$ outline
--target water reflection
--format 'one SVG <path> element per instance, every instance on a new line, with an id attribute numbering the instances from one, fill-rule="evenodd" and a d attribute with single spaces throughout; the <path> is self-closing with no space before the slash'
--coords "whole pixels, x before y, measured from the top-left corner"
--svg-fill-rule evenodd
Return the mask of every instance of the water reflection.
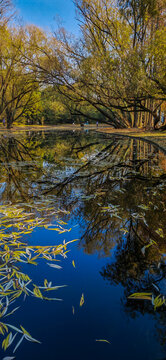
<path id="1" fill-rule="evenodd" d="M 64 133 L 44 134 L 32 133 L 20 137 L 1 137 L 0 154 L 1 169 L 0 178 L 1 187 L 0 192 L 1 203 L 11 202 L 15 204 L 24 203 L 25 209 L 27 203 L 37 202 L 39 198 L 45 201 L 51 197 L 54 206 L 71 212 L 70 218 L 79 224 L 81 236 L 79 246 L 88 254 L 97 254 L 101 257 L 106 257 L 106 264 L 100 271 L 101 276 L 111 285 L 122 285 L 124 289 L 124 295 L 122 299 L 123 309 L 128 316 L 134 318 L 139 314 L 150 314 L 156 322 L 156 336 L 165 348 L 165 306 L 160 306 L 155 312 L 152 301 L 129 299 L 130 294 L 138 292 L 148 292 L 153 294 L 154 299 L 160 295 L 166 297 L 166 247 L 165 242 L 166 232 L 165 215 L 166 211 L 165 196 L 166 163 L 165 150 L 161 145 L 156 145 L 149 141 L 138 140 L 126 137 L 98 135 L 91 132 L 85 135 L 81 132 L 73 134 L 69 132 Z"/>

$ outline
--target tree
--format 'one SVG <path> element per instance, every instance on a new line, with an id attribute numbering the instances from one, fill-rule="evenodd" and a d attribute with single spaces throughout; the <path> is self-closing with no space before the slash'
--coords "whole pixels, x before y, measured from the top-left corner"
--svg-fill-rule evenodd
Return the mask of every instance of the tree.
<path id="1" fill-rule="evenodd" d="M 35 74 L 32 69 L 28 67 L 26 63 L 22 58 L 22 53 L 26 54 L 27 50 L 26 45 L 27 35 L 24 29 L 20 28 L 19 29 L 11 28 L 5 26 L 0 29 L 1 33 L 1 44 L 0 67 L 0 92 L 1 96 L 0 105 L 0 115 L 6 118 L 7 126 L 9 128 L 11 127 L 13 122 L 19 119 L 24 115 L 27 110 L 28 104 L 32 106 L 33 101 L 34 97 L 34 93 L 38 90 L 39 85 Z"/>
<path id="2" fill-rule="evenodd" d="M 87 106 L 92 107 L 107 122 L 116 128 L 135 127 L 156 127 L 160 119 L 158 113 L 166 97 L 165 92 L 164 40 L 162 27 L 164 23 L 164 1 L 157 1 L 148 0 L 144 2 L 134 0 L 126 2 L 121 0 L 115 4 L 107 0 L 92 1 L 88 0 L 75 0 L 82 34 L 81 39 L 76 41 L 61 28 L 49 42 L 49 46 L 54 46 L 54 50 L 39 48 L 49 61 L 49 66 L 42 67 L 43 81 L 53 83 L 61 95 L 68 99 L 72 113 L 87 116 Z M 41 75 L 40 64 L 38 67 Z"/>
<path id="3" fill-rule="evenodd" d="M 157 122 L 157 110 L 160 105 L 165 99 L 165 82 L 164 59 L 161 49 L 163 49 L 164 43 L 161 27 L 164 21 L 164 2 L 147 1 L 122 1 L 114 6 L 110 1 L 104 0 L 97 1 L 81 0 L 76 0 L 75 2 L 80 15 L 81 25 L 83 36 L 83 43 L 87 53 L 86 59 L 87 65 L 82 75 L 81 82 L 93 96 L 96 100 L 97 105 L 104 106 L 104 109 L 110 108 L 120 110 L 122 119 L 124 126 L 139 126 L 138 114 L 145 112 L 151 115 L 151 126 L 154 116 L 155 120 L 154 126 Z M 160 67 L 159 76 L 156 75 Z M 154 58 L 154 49 L 156 49 L 155 54 Z"/>

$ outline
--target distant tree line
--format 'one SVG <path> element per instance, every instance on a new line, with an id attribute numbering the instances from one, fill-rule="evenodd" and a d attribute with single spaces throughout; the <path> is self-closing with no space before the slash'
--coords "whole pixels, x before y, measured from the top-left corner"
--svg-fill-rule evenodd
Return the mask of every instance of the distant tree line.
<path id="1" fill-rule="evenodd" d="M 9 129 L 15 121 L 27 124 L 85 121 L 101 121 L 109 124 L 116 128 L 129 128 L 166 129 L 166 54 L 165 10 L 166 0 L 74 0 L 80 27 L 80 38 L 77 39 L 66 32 L 64 28 L 60 28 L 55 32 L 50 34 L 34 26 L 19 26 L 10 0 L 0 0 L 0 117 L 2 121 L 4 118 Z"/>

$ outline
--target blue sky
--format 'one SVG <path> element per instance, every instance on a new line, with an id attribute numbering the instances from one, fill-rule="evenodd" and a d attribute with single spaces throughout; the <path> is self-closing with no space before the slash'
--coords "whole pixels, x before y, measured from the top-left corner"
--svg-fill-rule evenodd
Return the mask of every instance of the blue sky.
<path id="1" fill-rule="evenodd" d="M 69 32 L 77 33 L 78 31 L 77 23 L 75 17 L 75 8 L 72 0 L 14 0 L 14 2 L 21 18 L 23 17 L 24 23 L 32 23 L 45 29 L 53 30 L 56 26 L 55 23 L 55 19 L 57 15 L 63 20 L 63 25 Z"/>

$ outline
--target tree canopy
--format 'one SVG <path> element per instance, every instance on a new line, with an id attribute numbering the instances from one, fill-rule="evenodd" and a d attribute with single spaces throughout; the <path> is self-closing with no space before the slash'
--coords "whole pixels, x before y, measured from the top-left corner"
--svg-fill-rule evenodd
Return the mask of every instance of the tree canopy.
<path id="1" fill-rule="evenodd" d="M 25 118 L 32 122 L 37 118 L 40 123 L 42 116 L 47 122 L 62 119 L 78 119 L 86 117 L 92 120 L 100 120 L 109 124 L 116 128 L 140 127 L 145 128 L 155 128 L 164 127 L 166 88 L 165 57 L 166 49 L 165 16 L 165 0 L 131 0 L 127 1 L 119 0 L 115 1 L 103 0 L 74 0 L 80 26 L 81 34 L 78 40 L 63 28 L 59 28 L 56 32 L 50 34 L 33 25 L 24 27 L 18 25 L 15 21 L 11 22 L 8 12 L 11 6 L 8 0 L 2 0 L 0 4 L 2 8 L 1 14 L 0 41 L 1 47 L 0 60 L 0 90 L 1 94 L 0 113 L 1 118 L 6 117 L 8 128 L 15 121 Z M 46 105 L 43 94 L 51 94 Z M 40 106 L 35 105 L 39 100 Z M 52 88 L 51 92 L 46 90 Z"/>

